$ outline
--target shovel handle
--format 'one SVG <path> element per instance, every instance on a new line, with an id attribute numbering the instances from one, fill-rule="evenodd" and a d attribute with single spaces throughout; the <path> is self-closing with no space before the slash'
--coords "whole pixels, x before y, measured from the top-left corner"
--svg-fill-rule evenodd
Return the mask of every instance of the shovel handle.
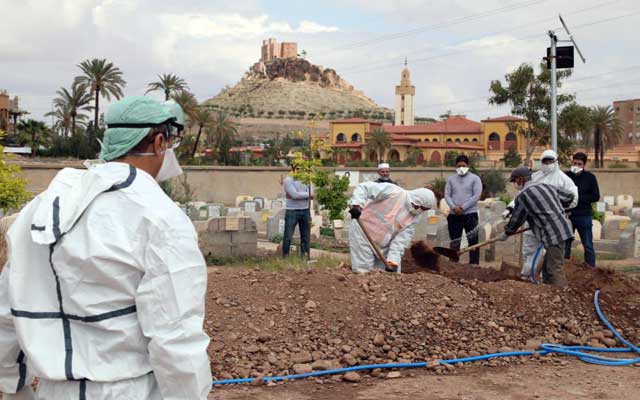
<path id="1" fill-rule="evenodd" d="M 384 263 L 385 267 L 389 268 L 389 266 L 388 262 L 379 248 L 372 239 L 368 232 L 364 226 L 359 219 L 355 219 L 369 242 L 373 248 L 378 258 Z"/>
<path id="2" fill-rule="evenodd" d="M 470 246 L 458 252 L 458 255 L 460 255 L 477 249 L 493 243 L 498 241 L 500 237 L 496 237 L 487 241 L 476 244 L 477 245 Z M 519 234 L 520 234 L 531 229 L 532 228 L 522 228 L 518 230 L 511 236 L 513 236 Z"/>

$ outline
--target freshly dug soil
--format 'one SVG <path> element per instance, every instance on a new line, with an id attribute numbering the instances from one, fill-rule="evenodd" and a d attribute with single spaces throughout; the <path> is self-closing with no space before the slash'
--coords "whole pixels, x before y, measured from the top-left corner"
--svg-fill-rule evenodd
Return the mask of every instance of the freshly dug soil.
<path id="1" fill-rule="evenodd" d="M 507 264 L 500 270 L 465 266 L 440 259 L 440 274 L 414 265 L 407 251 L 402 271 L 413 270 L 417 273 L 399 274 L 376 272 L 364 275 L 353 274 L 348 268 L 295 270 L 273 272 L 223 267 L 210 269 L 205 326 L 212 339 L 209 351 L 215 379 L 282 374 L 363 364 L 445 359 L 513 349 L 537 348 L 541 342 L 615 346 L 615 341 L 598 319 L 593 306 L 593 289 L 602 288 L 601 306 L 608 318 L 626 338 L 636 343 L 640 342 L 640 300 L 638 282 L 620 274 L 601 270 L 587 270 L 572 265 L 568 267 L 569 289 L 560 289 L 516 280 L 518 268 Z M 528 362 L 528 357 L 486 361 L 480 364 L 499 365 Z M 555 362 L 555 357 L 535 357 L 535 362 Z M 436 373 L 454 373 L 458 369 L 435 368 Z"/>

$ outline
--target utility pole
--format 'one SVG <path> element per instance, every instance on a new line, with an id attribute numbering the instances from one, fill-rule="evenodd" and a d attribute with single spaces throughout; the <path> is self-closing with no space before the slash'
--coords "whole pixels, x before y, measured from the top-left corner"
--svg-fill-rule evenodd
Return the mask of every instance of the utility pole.
<path id="1" fill-rule="evenodd" d="M 563 19 L 559 14 L 559 19 L 564 29 L 569 37 L 569 40 L 559 40 L 553 30 L 547 31 L 550 38 L 550 47 L 548 53 L 548 57 L 547 64 L 551 71 L 551 129 L 552 149 L 557 152 L 557 77 L 558 59 L 557 54 L 558 50 L 557 45 L 558 42 L 571 42 L 573 47 L 561 47 L 561 50 L 569 50 L 569 56 L 560 57 L 561 61 L 559 68 L 573 68 L 573 48 L 577 51 L 583 63 L 587 62 L 586 61 Z"/>

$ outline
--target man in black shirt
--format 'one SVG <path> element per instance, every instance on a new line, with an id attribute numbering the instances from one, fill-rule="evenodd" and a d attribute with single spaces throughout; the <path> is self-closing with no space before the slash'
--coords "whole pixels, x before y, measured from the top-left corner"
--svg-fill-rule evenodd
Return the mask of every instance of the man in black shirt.
<path id="1" fill-rule="evenodd" d="M 585 167 L 587 160 L 587 155 L 581 152 L 579 152 L 573 155 L 571 171 L 565 173 L 573 180 L 578 189 L 579 196 L 577 206 L 570 211 L 570 219 L 573 231 L 577 230 L 584 249 L 584 254 L 585 264 L 591 267 L 596 267 L 595 253 L 593 245 L 592 228 L 592 203 L 596 202 L 600 199 L 600 194 L 597 180 L 594 174 L 585 171 Z M 572 240 L 568 240 L 565 252 L 565 259 L 571 258 L 571 246 Z"/>

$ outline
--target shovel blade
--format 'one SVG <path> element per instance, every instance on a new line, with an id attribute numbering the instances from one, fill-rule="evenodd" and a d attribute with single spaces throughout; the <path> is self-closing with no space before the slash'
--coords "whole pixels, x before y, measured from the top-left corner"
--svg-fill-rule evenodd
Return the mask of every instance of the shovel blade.
<path id="1" fill-rule="evenodd" d="M 434 246 L 433 251 L 440 255 L 441 255 L 450 259 L 453 261 L 459 261 L 459 253 L 457 250 L 449 248 L 443 247 L 435 247 Z"/>

